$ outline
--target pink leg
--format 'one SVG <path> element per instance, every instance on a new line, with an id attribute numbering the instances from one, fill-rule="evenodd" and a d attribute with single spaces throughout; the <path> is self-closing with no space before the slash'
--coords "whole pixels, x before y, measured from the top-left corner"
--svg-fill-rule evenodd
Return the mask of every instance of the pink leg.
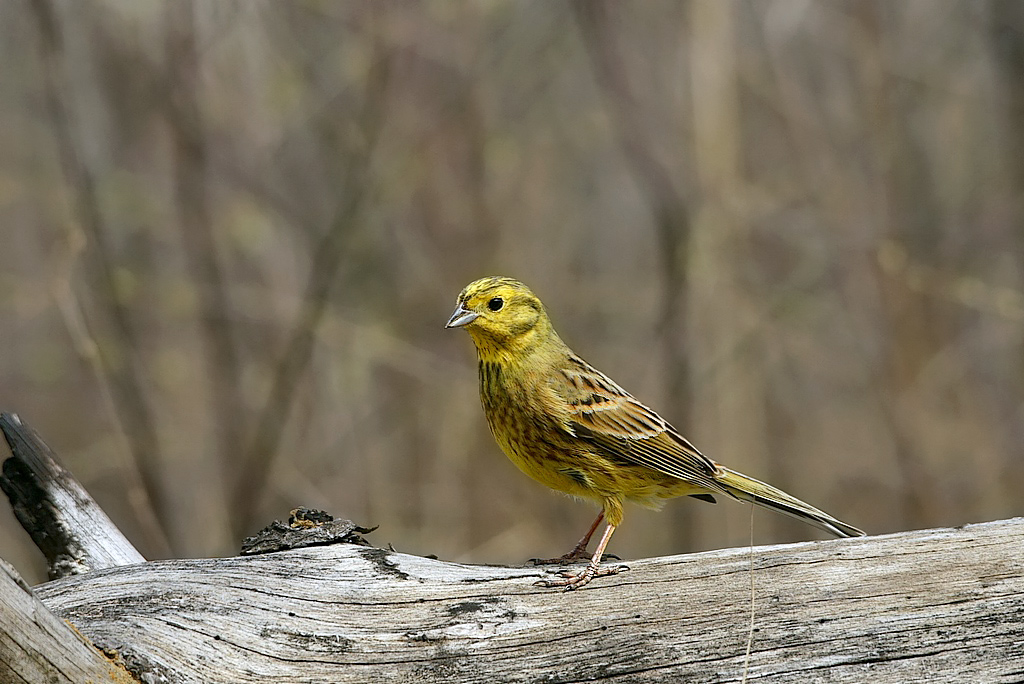
<path id="1" fill-rule="evenodd" d="M 532 559 L 530 562 L 536 565 L 555 564 L 570 564 L 582 559 L 592 559 L 586 550 L 590 540 L 599 525 L 604 518 L 603 509 L 598 515 L 585 535 L 579 541 L 575 547 L 569 552 L 560 557 L 548 559 Z"/>
<path id="2" fill-rule="evenodd" d="M 568 572 L 559 573 L 563 579 L 551 580 L 541 580 L 535 584 L 547 587 L 563 587 L 565 592 L 583 587 L 596 577 L 616 574 L 629 568 L 622 566 L 600 567 L 600 561 L 616 526 L 609 524 L 606 528 L 591 560 L 584 570 L 576 573 Z"/>

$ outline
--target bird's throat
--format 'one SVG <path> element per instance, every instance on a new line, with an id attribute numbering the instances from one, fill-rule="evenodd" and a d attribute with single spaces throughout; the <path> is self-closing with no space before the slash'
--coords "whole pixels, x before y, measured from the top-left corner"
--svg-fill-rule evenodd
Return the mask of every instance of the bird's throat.
<path id="1" fill-rule="evenodd" d="M 479 362 L 494 363 L 502 365 L 522 363 L 526 359 L 535 351 L 542 341 L 538 331 L 533 329 L 520 334 L 499 339 L 485 331 L 468 328 L 475 345 Z"/>

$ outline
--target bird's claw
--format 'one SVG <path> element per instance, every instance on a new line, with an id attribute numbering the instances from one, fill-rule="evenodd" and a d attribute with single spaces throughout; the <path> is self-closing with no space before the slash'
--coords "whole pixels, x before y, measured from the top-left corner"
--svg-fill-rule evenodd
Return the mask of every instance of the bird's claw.
<path id="1" fill-rule="evenodd" d="M 537 581 L 533 585 L 550 588 L 560 587 L 567 592 L 581 588 L 597 577 L 612 575 L 629 570 L 629 566 L 621 565 L 600 567 L 590 564 L 583 570 L 578 572 L 564 571 L 556 574 L 563 579 L 546 579 Z"/>

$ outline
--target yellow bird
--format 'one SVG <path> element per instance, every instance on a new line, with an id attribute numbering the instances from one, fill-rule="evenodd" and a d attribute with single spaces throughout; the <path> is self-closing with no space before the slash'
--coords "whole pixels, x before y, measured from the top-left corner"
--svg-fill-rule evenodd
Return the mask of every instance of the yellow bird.
<path id="1" fill-rule="evenodd" d="M 792 516 L 840 537 L 862 536 L 864 532 L 765 483 L 729 469 L 707 458 L 669 423 L 575 353 L 558 337 L 540 300 L 523 283 L 507 277 L 485 277 L 464 287 L 446 328 L 465 327 L 477 348 L 481 402 L 491 431 L 508 458 L 526 474 L 546 486 L 571 495 L 596 501 L 603 508 L 590 529 L 571 552 L 556 560 L 563 563 L 590 557 L 590 562 L 582 571 L 561 573 L 563 578 L 541 582 L 546 586 L 560 586 L 569 591 L 583 586 L 595 577 L 619 572 L 622 566 L 603 567 L 599 564 L 614 530 L 622 523 L 624 499 L 657 509 L 665 499 L 686 495 L 714 503 L 714 494 L 724 494 Z M 602 518 L 608 523 L 592 557 L 585 551 Z"/>

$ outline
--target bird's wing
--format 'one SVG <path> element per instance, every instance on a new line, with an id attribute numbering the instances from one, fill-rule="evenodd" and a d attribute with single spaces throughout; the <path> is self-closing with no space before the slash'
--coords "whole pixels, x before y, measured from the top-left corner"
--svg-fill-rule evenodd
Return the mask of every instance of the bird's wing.
<path id="1" fill-rule="evenodd" d="M 561 372 L 553 375 L 552 387 L 569 411 L 568 426 L 578 438 L 588 441 L 614 460 L 634 465 L 641 465 L 671 476 L 715 489 L 713 477 L 717 469 L 716 464 L 702 454 L 657 413 L 644 405 L 606 376 L 575 355 L 571 355 Z"/>

